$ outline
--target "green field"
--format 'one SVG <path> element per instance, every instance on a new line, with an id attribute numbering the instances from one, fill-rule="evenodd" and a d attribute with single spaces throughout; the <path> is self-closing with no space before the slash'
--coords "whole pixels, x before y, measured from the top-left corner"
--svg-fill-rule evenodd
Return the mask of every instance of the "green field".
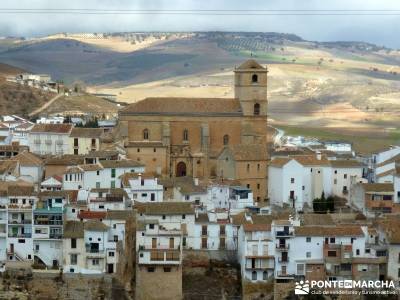
<path id="1" fill-rule="evenodd" d="M 380 131 L 367 132 L 357 131 L 348 131 L 335 128 L 302 127 L 296 126 L 282 126 L 280 125 L 276 127 L 285 131 L 285 135 L 296 136 L 314 137 L 322 141 L 332 140 L 349 142 L 353 144 L 353 149 L 357 152 L 363 154 L 369 154 L 391 145 L 400 145 L 400 129 L 385 131 L 384 130 Z"/>

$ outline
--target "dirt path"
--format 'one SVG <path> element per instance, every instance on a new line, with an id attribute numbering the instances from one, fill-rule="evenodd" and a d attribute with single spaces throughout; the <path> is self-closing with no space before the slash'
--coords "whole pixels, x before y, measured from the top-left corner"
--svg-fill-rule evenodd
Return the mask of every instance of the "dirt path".
<path id="1" fill-rule="evenodd" d="M 38 114 L 47 108 L 52 104 L 59 98 L 64 95 L 62 94 L 62 92 L 61 94 L 58 94 L 47 102 L 42 106 L 35 110 L 29 114 L 30 117 Z"/>

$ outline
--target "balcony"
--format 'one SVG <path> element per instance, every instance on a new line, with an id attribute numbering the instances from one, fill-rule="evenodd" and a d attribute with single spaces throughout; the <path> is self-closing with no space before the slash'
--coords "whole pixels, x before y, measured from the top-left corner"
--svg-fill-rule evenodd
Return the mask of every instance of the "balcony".
<path id="1" fill-rule="evenodd" d="M 276 237 L 289 237 L 293 236 L 293 231 L 276 231 Z"/>
<path id="2" fill-rule="evenodd" d="M 9 210 L 24 210 L 24 211 L 28 210 L 32 210 L 32 205 L 28 204 L 24 205 L 18 204 L 9 204 L 8 207 Z"/>
<path id="3" fill-rule="evenodd" d="M 46 145 L 51 145 L 52 144 L 52 140 L 50 139 L 46 139 L 45 142 Z"/>
<path id="4" fill-rule="evenodd" d="M 32 224 L 32 220 L 8 220 L 8 224 L 11 225 L 17 225 Z"/>
<path id="5" fill-rule="evenodd" d="M 63 234 L 59 233 L 50 233 L 49 236 L 50 239 L 61 239 L 63 238 Z"/>
<path id="6" fill-rule="evenodd" d="M 40 139 L 34 139 L 34 144 L 36 145 L 40 145 L 41 143 Z"/>
<path id="7" fill-rule="evenodd" d="M 181 254 L 180 250 L 166 250 L 154 249 L 152 250 L 143 250 L 139 251 L 139 264 L 180 264 L 181 260 Z"/>
<path id="8" fill-rule="evenodd" d="M 278 270 L 276 274 L 277 274 L 277 277 L 292 278 L 296 276 L 293 274 L 289 274 L 285 271 Z"/>
<path id="9" fill-rule="evenodd" d="M 282 257 L 278 257 L 278 262 L 283 263 L 288 263 L 289 261 L 289 257 L 284 258 Z"/>
<path id="10" fill-rule="evenodd" d="M 32 233 L 23 233 L 25 234 L 19 233 L 20 234 L 10 233 L 9 231 L 8 237 L 11 238 L 30 238 L 32 237 Z"/>
<path id="11" fill-rule="evenodd" d="M 63 141 L 62 140 L 58 140 L 54 143 L 58 146 L 62 146 L 63 145 Z"/>
<path id="12" fill-rule="evenodd" d="M 289 244 L 276 244 L 276 250 L 279 251 L 288 251 L 290 246 Z"/>

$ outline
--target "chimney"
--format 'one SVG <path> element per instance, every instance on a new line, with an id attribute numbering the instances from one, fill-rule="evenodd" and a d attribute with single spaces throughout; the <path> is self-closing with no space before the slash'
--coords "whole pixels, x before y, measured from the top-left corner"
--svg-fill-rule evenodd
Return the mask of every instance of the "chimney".
<path id="1" fill-rule="evenodd" d="M 317 160 L 321 160 L 321 152 L 320 151 L 316 151 L 316 158 Z"/>

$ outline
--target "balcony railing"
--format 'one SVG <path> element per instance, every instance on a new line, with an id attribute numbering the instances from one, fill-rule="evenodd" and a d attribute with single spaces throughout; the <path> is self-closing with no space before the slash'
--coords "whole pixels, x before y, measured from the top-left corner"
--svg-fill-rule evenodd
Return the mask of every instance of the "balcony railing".
<path id="1" fill-rule="evenodd" d="M 60 233 L 50 233 L 49 236 L 50 239 L 62 239 L 63 237 L 64 236 Z"/>
<path id="2" fill-rule="evenodd" d="M 289 257 L 283 258 L 284 257 L 279 257 L 278 260 L 280 263 L 288 263 L 289 261 Z"/>
<path id="3" fill-rule="evenodd" d="M 288 244 L 276 244 L 276 250 L 284 251 L 289 249 L 290 245 Z"/>
<path id="4" fill-rule="evenodd" d="M 150 260 L 153 261 L 179 261 L 180 259 L 180 251 L 174 250 L 169 250 L 163 251 L 155 250 L 150 252 Z"/>
<path id="5" fill-rule="evenodd" d="M 8 237 L 13 238 L 30 238 L 32 237 L 32 233 L 28 233 L 20 234 L 9 233 L 8 236 Z"/>
<path id="6" fill-rule="evenodd" d="M 8 224 L 13 225 L 13 224 L 16 225 L 28 224 L 32 224 L 32 220 L 8 220 Z"/>
<path id="7" fill-rule="evenodd" d="M 46 139 L 45 142 L 46 145 L 51 145 L 52 144 L 52 140 Z"/>
<path id="8" fill-rule="evenodd" d="M 280 277 L 294 277 L 294 274 L 289 274 L 286 272 L 278 270 L 277 272 L 277 276 Z"/>
<path id="9" fill-rule="evenodd" d="M 36 225 L 57 225 L 61 226 L 63 225 L 63 221 L 61 220 L 47 220 L 49 221 L 41 220 L 35 220 L 34 223 Z"/>

